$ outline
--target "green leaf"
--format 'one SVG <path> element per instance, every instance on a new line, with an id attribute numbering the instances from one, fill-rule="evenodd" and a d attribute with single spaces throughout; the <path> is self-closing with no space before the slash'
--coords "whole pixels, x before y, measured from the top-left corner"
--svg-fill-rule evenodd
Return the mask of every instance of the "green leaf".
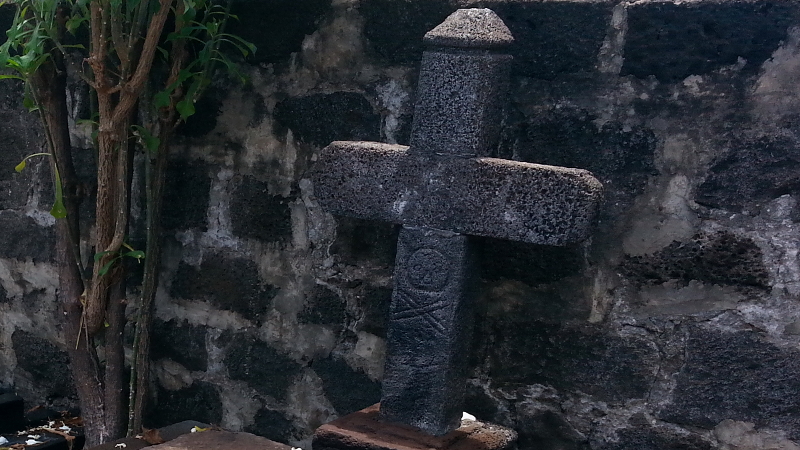
<path id="1" fill-rule="evenodd" d="M 186 120 L 196 112 L 193 100 L 188 96 L 176 104 L 176 110 L 180 115 L 182 120 Z"/>
<path id="2" fill-rule="evenodd" d="M 15 171 L 19 173 L 26 168 L 27 163 L 25 159 L 24 159 L 16 166 L 15 167 Z"/>
<path id="3" fill-rule="evenodd" d="M 26 81 L 25 78 L 19 76 L 13 75 L 0 75 L 0 80 L 7 79 L 15 79 L 19 80 Z"/>
<path id="4" fill-rule="evenodd" d="M 145 257 L 145 252 L 140 250 L 136 250 L 138 251 L 133 251 L 125 253 L 122 255 L 129 257 L 134 258 L 138 260 L 144 259 Z"/>
<path id="5" fill-rule="evenodd" d="M 74 35 L 77 30 L 81 25 L 85 21 L 86 21 L 85 17 L 76 14 L 71 17 L 66 23 L 65 25 L 68 32 Z"/>
<path id="6" fill-rule="evenodd" d="M 102 267 L 98 273 L 100 276 L 106 275 L 113 265 L 119 258 L 118 256 L 107 263 Z"/>
<path id="7" fill-rule="evenodd" d="M 98 262 L 103 256 L 110 253 L 115 253 L 111 251 L 102 251 L 104 252 L 99 252 L 94 254 L 94 262 Z"/>
<path id="8" fill-rule="evenodd" d="M 56 168 L 54 176 L 55 190 L 55 200 L 53 206 L 50 211 L 51 216 L 57 219 L 64 219 L 67 215 L 67 211 L 63 203 L 63 190 L 60 175 Z"/>
<path id="9" fill-rule="evenodd" d="M 169 107 L 170 103 L 170 92 L 166 91 L 162 91 L 154 95 L 153 102 L 155 108 L 157 109 Z"/>

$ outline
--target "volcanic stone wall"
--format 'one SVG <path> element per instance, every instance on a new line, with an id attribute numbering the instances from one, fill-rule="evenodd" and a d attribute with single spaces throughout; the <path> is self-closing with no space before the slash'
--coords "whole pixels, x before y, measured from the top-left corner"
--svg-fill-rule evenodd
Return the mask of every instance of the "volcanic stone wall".
<path id="1" fill-rule="evenodd" d="M 306 447 L 316 426 L 378 401 L 397 228 L 329 215 L 318 206 L 306 173 L 321 148 L 333 140 L 375 140 L 408 143 L 423 34 L 460 6 L 492 7 L 505 21 L 515 37 L 513 81 L 497 157 L 589 169 L 605 184 L 606 196 L 596 234 L 585 244 L 562 249 L 477 238 L 482 269 L 476 333 L 471 346 L 467 412 L 518 430 L 521 450 L 800 449 L 800 224 L 800 6 L 792 0 L 507 0 L 237 0 L 238 32 L 259 46 L 258 54 L 246 63 L 247 85 L 219 81 L 180 133 L 170 162 L 163 273 L 154 334 L 155 407 L 148 416 L 149 427 L 192 418 Z M 11 170 L 23 156 L 41 149 L 42 133 L 19 104 L 20 85 L 0 83 L 0 230 L 0 386 L 15 389 L 31 401 L 70 406 L 75 394 L 66 373 L 54 294 L 57 287 L 52 257 L 53 223 L 46 212 L 51 194 L 46 166 L 38 163 L 19 176 Z M 87 176 L 91 171 L 91 150 L 78 153 Z M 85 115 L 78 91 L 71 99 L 75 116 Z M 87 147 L 86 133 L 75 129 L 75 145 Z"/>

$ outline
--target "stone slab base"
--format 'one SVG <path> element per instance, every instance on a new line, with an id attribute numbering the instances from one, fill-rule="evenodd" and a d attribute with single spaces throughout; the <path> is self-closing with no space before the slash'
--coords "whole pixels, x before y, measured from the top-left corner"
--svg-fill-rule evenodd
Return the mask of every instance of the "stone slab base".
<path id="1" fill-rule="evenodd" d="M 182 435 L 168 442 L 150 447 L 148 450 L 292 450 L 290 446 L 272 441 L 249 433 L 211 430 L 207 431 Z"/>
<path id="2" fill-rule="evenodd" d="M 370 407 L 338 419 L 322 426 L 316 430 L 312 443 L 313 450 L 509 450 L 515 448 L 517 434 L 513 430 L 495 425 L 476 421 L 462 421 L 461 427 L 443 436 L 434 436 L 424 433 L 413 427 L 404 425 L 384 422 L 379 420 L 379 403 Z"/>

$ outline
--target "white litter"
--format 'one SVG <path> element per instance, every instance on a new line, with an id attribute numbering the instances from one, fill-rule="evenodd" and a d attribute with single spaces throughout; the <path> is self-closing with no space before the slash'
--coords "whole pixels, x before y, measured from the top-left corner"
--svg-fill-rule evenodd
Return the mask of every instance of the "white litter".
<path id="1" fill-rule="evenodd" d="M 472 421 L 476 421 L 476 417 L 466 412 L 463 412 L 462 415 L 462 420 Z"/>
<path id="2" fill-rule="evenodd" d="M 124 448 L 128 446 L 124 443 L 119 443 L 115 445 L 115 448 Z"/>
<path id="3" fill-rule="evenodd" d="M 0 445 L 4 445 L 8 443 L 9 442 L 4 436 L 0 436 Z"/>
<path id="4" fill-rule="evenodd" d="M 29 439 L 25 441 L 26 446 L 27 445 L 36 445 L 41 444 L 44 442 L 33 439 Z"/>

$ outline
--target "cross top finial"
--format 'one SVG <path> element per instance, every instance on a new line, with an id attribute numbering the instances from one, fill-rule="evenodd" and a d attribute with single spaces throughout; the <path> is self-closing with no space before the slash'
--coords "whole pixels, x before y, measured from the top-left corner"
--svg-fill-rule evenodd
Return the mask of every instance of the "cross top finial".
<path id="1" fill-rule="evenodd" d="M 446 47 L 485 49 L 496 49 L 513 43 L 514 39 L 509 30 L 500 17 L 490 9 L 484 8 L 459 9 L 449 16 L 444 22 L 425 34 L 424 41 L 427 45 Z"/>

